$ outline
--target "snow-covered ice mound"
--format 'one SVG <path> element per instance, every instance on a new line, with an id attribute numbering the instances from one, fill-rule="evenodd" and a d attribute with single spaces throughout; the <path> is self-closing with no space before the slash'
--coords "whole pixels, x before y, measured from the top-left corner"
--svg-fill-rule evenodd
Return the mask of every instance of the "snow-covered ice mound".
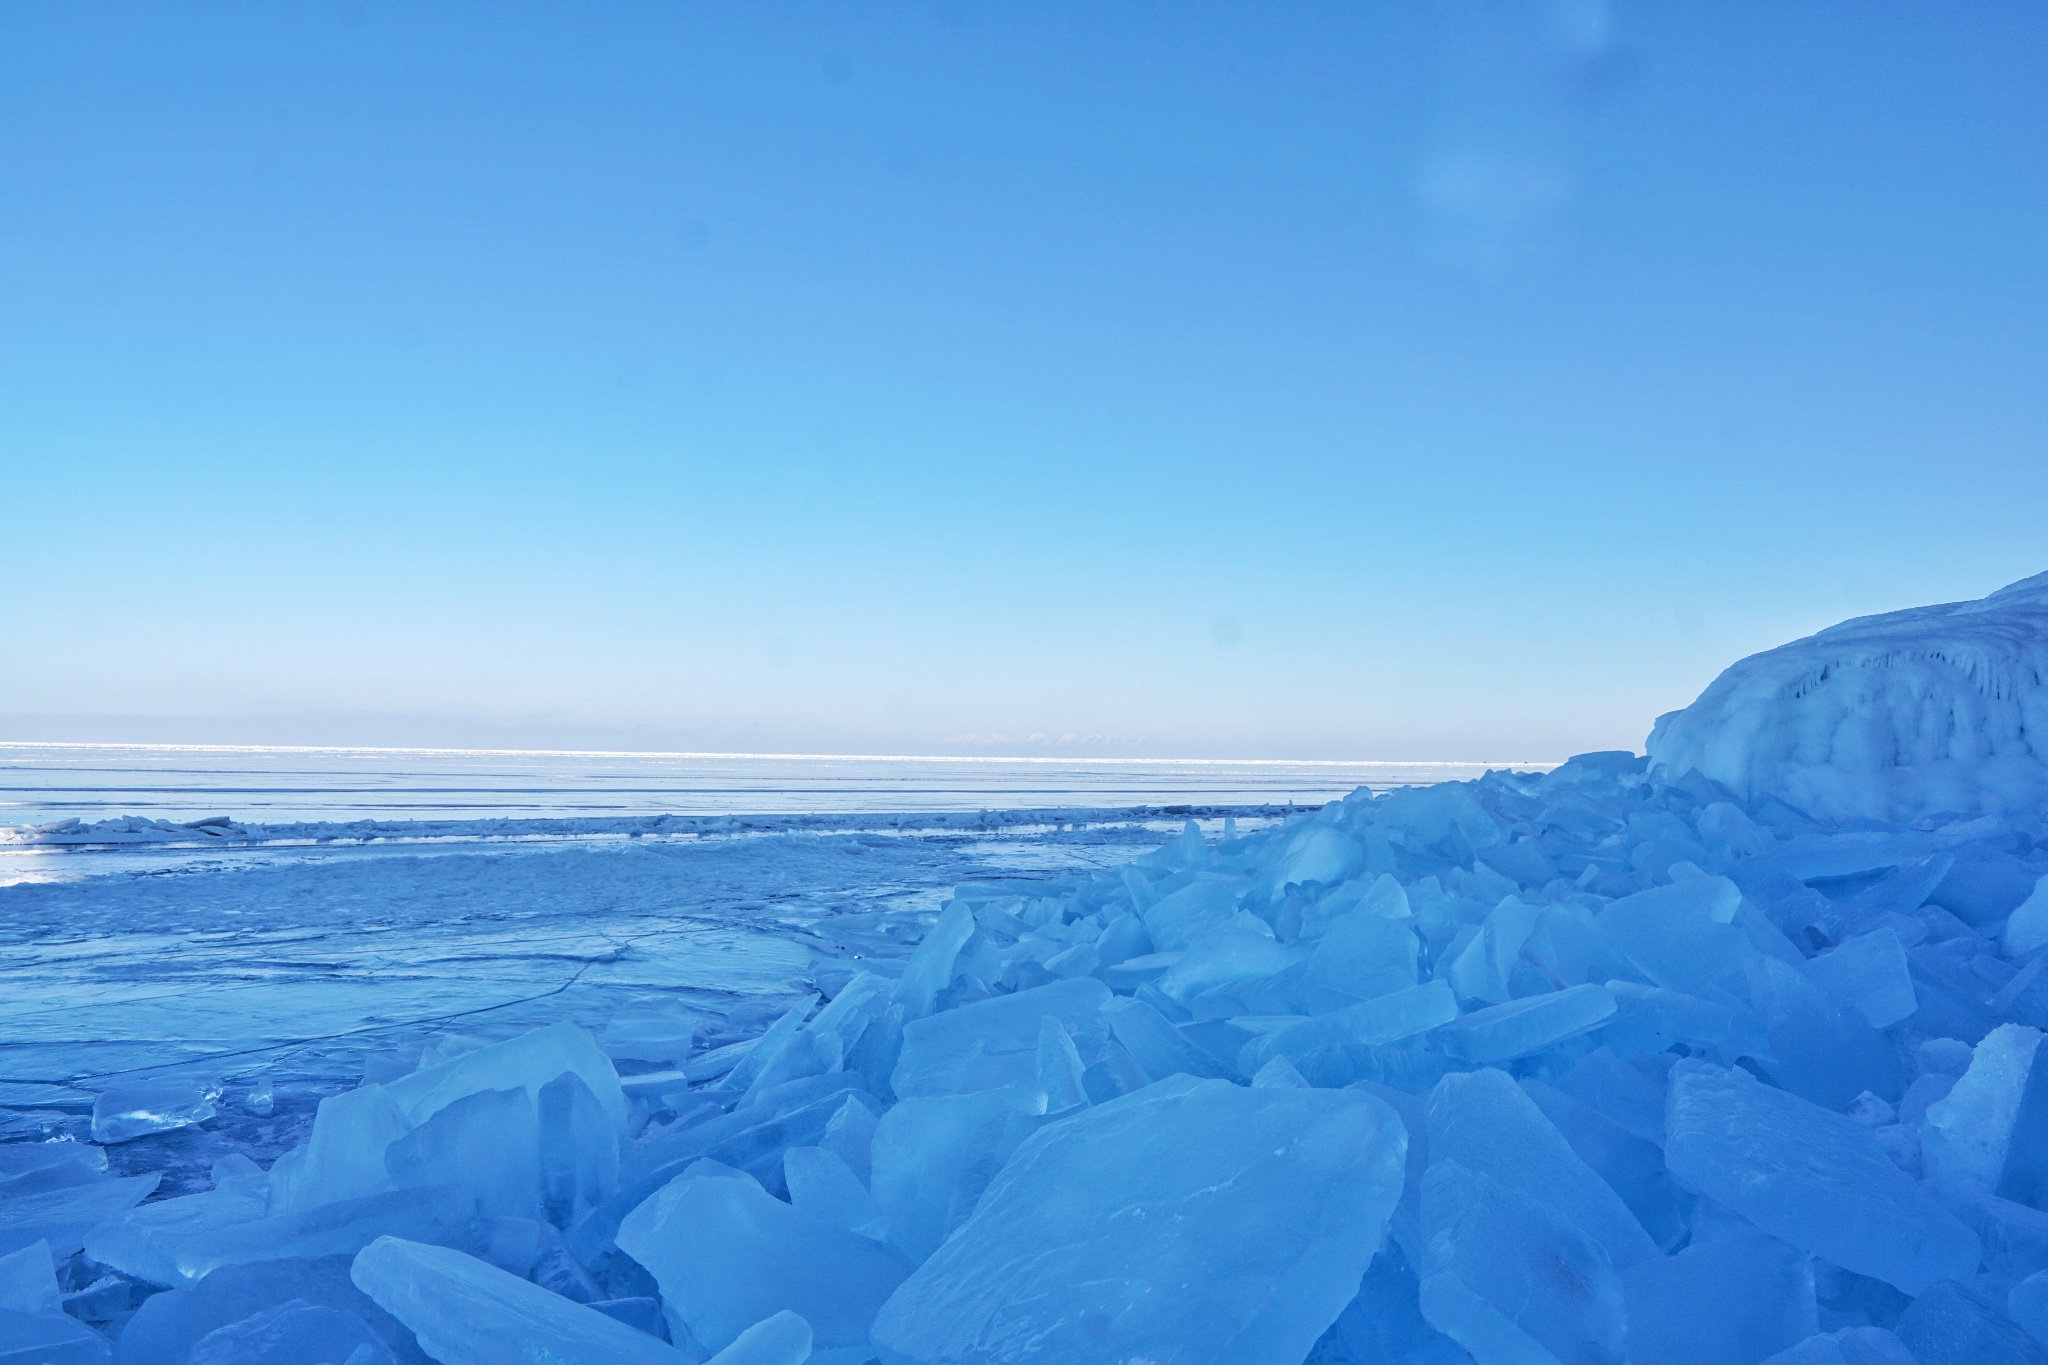
<path id="1" fill-rule="evenodd" d="M 2048 574 L 2040 574 L 1975 601 L 1931 606 L 1850 620 L 1795 642 L 1741 660 L 1721 674 L 1689 708 L 1659 718 L 1646 746 L 1656 769 L 1674 777 L 1695 769 L 1746 799 L 1772 795 L 1815 817 L 1836 821 L 1855 818 L 1908 822 L 1934 813 L 1993 814 L 2038 809 L 2048 793 Z"/>

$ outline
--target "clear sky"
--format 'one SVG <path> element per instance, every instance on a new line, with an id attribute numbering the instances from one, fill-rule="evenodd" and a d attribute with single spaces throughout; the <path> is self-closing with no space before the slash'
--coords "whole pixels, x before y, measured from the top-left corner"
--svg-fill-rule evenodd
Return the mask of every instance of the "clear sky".
<path id="1" fill-rule="evenodd" d="M 691 1 L 0 4 L 0 738 L 552 745 L 842 752 L 1517 759 L 1632 745 L 1732 659 L 1853 614 L 1980 594 L 2048 566 L 2048 14 L 2037 0 L 1972 3 L 701 3 Z"/>

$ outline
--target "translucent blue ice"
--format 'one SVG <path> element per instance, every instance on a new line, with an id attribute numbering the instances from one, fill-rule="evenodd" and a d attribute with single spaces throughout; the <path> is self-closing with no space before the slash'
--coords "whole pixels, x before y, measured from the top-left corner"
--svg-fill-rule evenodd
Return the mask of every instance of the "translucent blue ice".
<path id="1" fill-rule="evenodd" d="M 1398 1119 L 1380 1102 L 1357 1092 L 1247 1087 L 1176 1077 L 1053 1123 L 1025 1141 L 983 1196 L 974 1214 L 892 1296 L 875 1323 L 874 1341 L 887 1365 L 929 1365 L 964 1360 L 1091 1363 L 1143 1359 L 1259 1365 L 1295 1365 L 1354 1295 L 1400 1192 L 1406 1142 Z"/>

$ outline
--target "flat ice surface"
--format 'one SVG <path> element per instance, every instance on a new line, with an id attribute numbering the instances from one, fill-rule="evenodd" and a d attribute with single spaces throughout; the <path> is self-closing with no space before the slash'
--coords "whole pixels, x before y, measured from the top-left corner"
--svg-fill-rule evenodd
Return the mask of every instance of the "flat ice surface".
<path id="1" fill-rule="evenodd" d="M 39 744 L 0 742 L 0 826 L 132 816 L 183 822 L 226 813 L 254 823 L 372 820 L 445 820 L 966 810 L 1074 806 L 1320 804 L 1363 785 L 1377 789 L 1474 777 L 1496 762 L 1217 761 L 1057 757 L 983 758 Z M 1545 768 L 1522 758 L 1512 766 Z"/>

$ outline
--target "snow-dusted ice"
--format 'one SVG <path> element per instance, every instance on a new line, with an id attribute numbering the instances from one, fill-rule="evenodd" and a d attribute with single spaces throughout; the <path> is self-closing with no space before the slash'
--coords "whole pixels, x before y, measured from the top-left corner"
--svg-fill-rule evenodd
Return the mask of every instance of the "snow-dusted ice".
<path id="1" fill-rule="evenodd" d="M 1647 743 L 1658 770 L 1675 778 L 1695 769 L 1746 801 L 1775 796 L 1814 817 L 1911 821 L 1930 814 L 2037 814 L 2048 800 L 2048 572 L 2016 583 L 1977 601 L 1931 606 L 1854 619 L 1739 662 L 1722 674 L 1691 707 L 1660 718 Z"/>
<path id="2" fill-rule="evenodd" d="M 2036 744 L 2047 580 L 2031 580 L 1976 604 L 1870 618 L 1736 665 L 1692 708 L 1660 721 L 1649 755 L 1585 754 L 1555 769 L 1351 796 L 1290 818 L 943 833 L 839 827 L 647 835 L 600 849 L 363 849 L 252 869 L 0 889 L 20 932 L 0 962 L 17 991 L 0 1102 L 0 1360 L 176 1365 L 672 1361 L 726 1365 L 1202 1362 L 1337 1365 L 2045 1365 L 2048 1346 L 2048 836 Z"/>

